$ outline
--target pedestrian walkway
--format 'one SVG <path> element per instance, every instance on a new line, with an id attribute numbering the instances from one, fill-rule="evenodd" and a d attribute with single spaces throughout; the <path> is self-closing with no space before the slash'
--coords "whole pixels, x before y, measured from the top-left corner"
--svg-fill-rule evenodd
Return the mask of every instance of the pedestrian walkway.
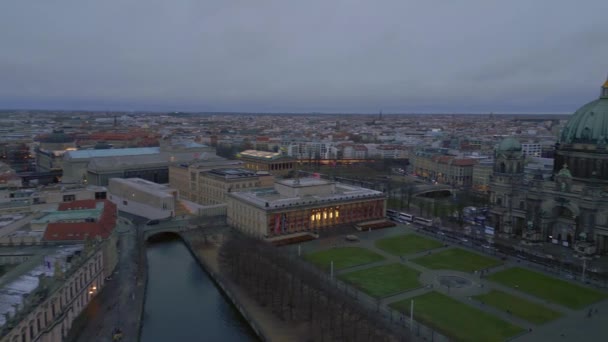
<path id="1" fill-rule="evenodd" d="M 389 296 L 380 300 L 380 305 L 387 308 L 392 303 L 425 294 L 431 291 L 437 291 L 461 302 L 497 317 L 505 321 L 523 328 L 528 331 L 513 339 L 520 341 L 557 340 L 569 340 L 553 331 L 562 326 L 565 336 L 580 336 L 581 341 L 591 341 L 582 339 L 582 334 L 575 333 L 576 325 L 572 324 L 563 324 L 573 318 L 578 321 L 580 325 L 597 326 L 598 335 L 608 322 L 608 303 L 597 304 L 598 309 L 606 313 L 606 316 L 597 315 L 587 318 L 584 311 L 576 311 L 500 284 L 489 281 L 477 274 L 446 270 L 430 270 L 411 261 L 416 258 L 454 248 L 461 248 L 484 256 L 488 256 L 480 251 L 464 246 L 450 244 L 438 248 L 409 255 L 397 256 L 388 253 L 376 247 L 374 243 L 377 239 L 405 234 L 419 234 L 412 229 L 397 226 L 382 232 L 363 232 L 357 233 L 360 239 L 360 243 L 347 245 L 366 248 L 385 257 L 385 260 L 341 270 L 337 274 L 352 272 L 393 263 L 399 263 L 421 272 L 419 279 L 422 287 Z M 562 317 L 552 322 L 539 325 L 524 320 L 507 312 L 485 304 L 472 297 L 492 290 L 498 290 L 539 304 L 561 313 Z M 469 281 L 470 285 L 457 288 L 448 288 L 439 281 L 440 276 L 456 276 L 461 277 Z M 520 267 L 529 268 L 525 264 L 508 261 L 503 264 L 483 271 L 485 276 L 513 267 Z M 323 247 L 326 249 L 343 246 L 339 243 Z M 362 293 L 371 304 L 378 301 Z M 317 245 L 322 245 L 323 241 L 316 241 Z M 310 250 L 318 250 L 311 246 Z M 538 272 L 538 270 L 531 268 L 529 269 Z M 340 241 L 338 237 L 333 241 Z"/>

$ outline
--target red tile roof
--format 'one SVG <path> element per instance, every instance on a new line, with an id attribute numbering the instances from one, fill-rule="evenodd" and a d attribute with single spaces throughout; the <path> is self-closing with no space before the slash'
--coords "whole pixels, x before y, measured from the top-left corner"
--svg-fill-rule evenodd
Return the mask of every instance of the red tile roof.
<path id="1" fill-rule="evenodd" d="M 60 203 L 57 210 L 60 211 L 74 210 L 81 209 L 95 209 L 97 201 L 93 199 L 89 199 L 91 200 L 81 200 L 69 202 Z"/>
<path id="2" fill-rule="evenodd" d="M 104 202 L 104 207 L 99 219 L 95 222 L 79 222 L 69 223 L 65 222 L 53 223 L 49 223 L 43 236 L 43 240 L 48 241 L 83 241 L 88 236 L 92 238 L 99 236 L 105 239 L 111 234 L 116 225 L 117 215 L 116 205 L 108 200 L 83 200 L 66 203 L 62 203 L 59 210 L 62 210 L 61 207 L 68 208 L 84 208 L 88 209 L 95 208 L 96 202 Z"/>
<path id="3" fill-rule="evenodd" d="M 478 162 L 474 159 L 457 159 L 453 161 L 452 165 L 459 166 L 471 166 L 476 164 Z"/>

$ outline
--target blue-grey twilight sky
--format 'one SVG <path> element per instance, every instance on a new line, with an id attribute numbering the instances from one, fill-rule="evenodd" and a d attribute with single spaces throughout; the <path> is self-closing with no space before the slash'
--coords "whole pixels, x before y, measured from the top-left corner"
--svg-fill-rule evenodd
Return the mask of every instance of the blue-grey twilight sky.
<path id="1" fill-rule="evenodd" d="M 0 108 L 18 108 L 283 112 L 413 112 L 525 112 L 571 112 L 584 103 L 597 97 L 608 70 L 607 0 L 376 0 L 170 0 L 3 0 L 0 4 Z"/>

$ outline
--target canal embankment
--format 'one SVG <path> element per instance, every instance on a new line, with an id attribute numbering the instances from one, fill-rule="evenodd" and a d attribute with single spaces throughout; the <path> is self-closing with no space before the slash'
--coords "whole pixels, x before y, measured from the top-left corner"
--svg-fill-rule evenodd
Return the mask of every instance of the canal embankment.
<path id="1" fill-rule="evenodd" d="M 242 289 L 228 278 L 223 276 L 218 262 L 219 246 L 221 243 L 221 235 L 209 238 L 196 231 L 182 232 L 183 240 L 193 255 L 201 266 L 210 276 L 248 323 L 259 338 L 264 341 L 297 341 L 302 340 L 302 336 L 299 332 L 300 329 L 292 323 L 282 321 L 273 313 L 268 309 L 261 306 Z"/>
<path id="2" fill-rule="evenodd" d="M 184 241 L 172 233 L 154 237 L 146 243 L 146 253 L 148 277 L 140 341 L 146 342 L 189 341 L 259 341 L 256 335 L 242 315 L 218 286 L 209 273 L 207 273 Z"/>

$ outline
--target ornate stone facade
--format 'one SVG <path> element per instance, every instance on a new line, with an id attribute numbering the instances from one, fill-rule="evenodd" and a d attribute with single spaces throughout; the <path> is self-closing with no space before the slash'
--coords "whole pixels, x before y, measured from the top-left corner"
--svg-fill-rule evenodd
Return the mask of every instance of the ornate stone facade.
<path id="1" fill-rule="evenodd" d="M 603 85 L 600 97 L 580 108 L 572 117 L 561 133 L 555 149 L 555 165 L 553 178 L 544 181 L 541 176 L 525 182 L 523 178 L 523 168 L 524 158 L 519 143 L 513 138 L 506 138 L 496 150 L 496 160 L 491 182 L 490 200 L 492 204 L 491 220 L 500 235 L 521 238 L 529 242 L 549 242 L 575 248 L 575 252 L 586 255 L 597 253 L 608 254 L 608 151 L 606 145 L 608 134 L 608 81 Z"/>

